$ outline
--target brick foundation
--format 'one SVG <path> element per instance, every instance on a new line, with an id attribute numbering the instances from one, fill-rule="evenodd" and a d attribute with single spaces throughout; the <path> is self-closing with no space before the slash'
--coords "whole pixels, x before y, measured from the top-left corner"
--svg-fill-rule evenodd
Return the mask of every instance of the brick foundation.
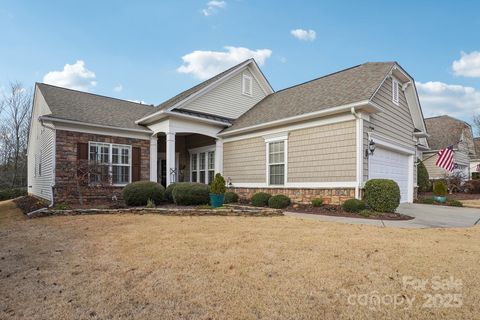
<path id="1" fill-rule="evenodd" d="M 140 172 L 141 180 L 149 180 L 150 170 L 149 152 L 150 144 L 150 140 L 144 140 L 129 138 L 75 132 L 71 131 L 56 130 L 56 170 L 55 175 L 54 198 L 54 203 L 69 203 L 78 204 L 78 195 L 74 170 L 64 170 L 65 166 L 69 165 L 74 166 L 77 160 L 77 143 L 88 143 L 89 141 L 130 145 L 141 149 Z M 114 195 L 120 200 L 123 187 L 98 187 L 82 186 L 81 189 L 85 204 L 97 204 L 111 202 Z"/>
<path id="2" fill-rule="evenodd" d="M 319 197 L 323 198 L 325 204 L 334 204 L 338 205 L 347 200 L 355 197 L 355 189 L 348 189 L 344 188 L 338 189 L 323 189 L 301 188 L 237 188 L 233 187 L 228 189 L 228 191 L 232 191 L 238 194 L 239 198 L 242 200 L 249 200 L 256 192 L 265 192 L 273 195 L 277 195 L 281 194 L 289 197 L 293 203 L 309 204 L 314 199 Z"/>

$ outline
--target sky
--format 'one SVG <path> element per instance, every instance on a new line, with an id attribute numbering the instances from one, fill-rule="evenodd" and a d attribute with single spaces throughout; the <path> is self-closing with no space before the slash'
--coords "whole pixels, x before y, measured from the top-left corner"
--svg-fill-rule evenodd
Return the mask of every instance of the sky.
<path id="1" fill-rule="evenodd" d="M 172 1 L 42 1 L 0 0 L 0 91 L 5 91 L 10 81 L 21 81 L 25 87 L 33 87 L 35 82 L 43 82 L 113 97 L 156 105 L 178 93 L 221 71 L 250 57 L 254 57 L 274 89 L 278 90 L 333 72 L 369 61 L 396 61 L 415 79 L 425 117 L 446 114 L 471 122 L 473 115 L 480 112 L 480 1 L 265 1 L 255 0 Z"/>

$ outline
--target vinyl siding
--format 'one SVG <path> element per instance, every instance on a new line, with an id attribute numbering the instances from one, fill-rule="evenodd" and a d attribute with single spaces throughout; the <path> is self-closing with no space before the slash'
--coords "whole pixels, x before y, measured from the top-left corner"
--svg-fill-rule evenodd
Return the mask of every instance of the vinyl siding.
<path id="1" fill-rule="evenodd" d="M 355 121 L 349 121 L 340 123 L 293 131 L 290 133 L 288 141 L 288 182 L 296 183 L 307 182 L 331 182 L 352 181 L 356 181 L 356 143 L 355 139 L 356 131 L 356 126 Z"/>
<path id="2" fill-rule="evenodd" d="M 436 166 L 435 164 L 438 158 L 437 151 L 434 153 L 423 153 L 424 164 L 429 174 L 430 179 L 438 179 L 443 178 L 447 171 L 443 169 Z M 454 159 L 455 163 L 460 164 L 458 165 L 464 166 L 466 177 L 467 179 L 471 171 L 469 171 L 470 165 L 470 160 L 468 154 L 468 148 L 459 144 L 459 149 L 454 151 Z"/>
<path id="3" fill-rule="evenodd" d="M 238 183 L 266 183 L 266 172 L 265 168 L 266 164 L 266 148 L 264 139 L 261 137 L 252 138 L 238 141 L 224 143 L 224 176 L 230 178 L 233 184 Z"/>
<path id="4" fill-rule="evenodd" d="M 266 96 L 248 68 L 222 83 L 219 86 L 207 93 L 190 102 L 180 109 L 184 109 L 236 119 L 252 107 Z M 242 94 L 242 81 L 244 73 L 252 78 L 252 96 L 249 96 Z"/>
<path id="5" fill-rule="evenodd" d="M 32 118 L 31 131 L 28 144 L 28 192 L 36 196 L 52 201 L 53 197 L 52 188 L 54 184 L 55 138 L 55 129 L 42 126 L 38 118 L 43 115 L 51 113 L 40 90 L 36 89 Z M 41 156 L 42 174 L 38 173 L 38 165 L 40 161 Z M 35 157 L 37 157 L 37 168 L 35 168 Z M 53 127 L 51 124 L 45 126 Z M 35 175 L 35 170 L 38 174 Z"/>

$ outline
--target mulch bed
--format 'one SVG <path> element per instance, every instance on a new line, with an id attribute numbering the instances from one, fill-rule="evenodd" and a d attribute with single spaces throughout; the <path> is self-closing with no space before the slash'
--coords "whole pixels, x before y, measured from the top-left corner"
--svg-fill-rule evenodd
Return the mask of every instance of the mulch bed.
<path id="1" fill-rule="evenodd" d="M 13 200 L 19 209 L 25 214 L 44 208 L 48 207 L 48 203 L 44 200 L 42 200 L 32 196 L 24 196 Z"/>
<path id="2" fill-rule="evenodd" d="M 451 194 L 447 194 L 447 199 L 456 200 L 475 200 L 480 199 L 480 194 L 459 193 L 458 193 L 455 193 Z M 418 196 L 419 199 L 432 198 L 435 196 L 432 192 L 427 192 L 425 193 L 419 193 Z"/>
<path id="3" fill-rule="evenodd" d="M 366 217 L 361 215 L 357 213 L 351 213 L 343 210 L 341 206 L 335 205 L 324 205 L 320 207 L 314 207 L 310 205 L 292 205 L 286 209 L 286 211 L 293 212 L 310 214 L 341 217 L 356 218 L 368 219 L 379 220 L 410 220 L 414 217 L 397 213 L 383 213 Z"/>

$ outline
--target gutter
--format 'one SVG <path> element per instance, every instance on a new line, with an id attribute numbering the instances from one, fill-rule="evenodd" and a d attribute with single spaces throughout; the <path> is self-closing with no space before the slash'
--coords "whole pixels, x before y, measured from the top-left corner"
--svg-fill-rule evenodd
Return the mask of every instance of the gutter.
<path id="1" fill-rule="evenodd" d="M 43 116 L 39 117 L 40 122 L 41 121 L 49 121 L 62 123 L 73 124 L 88 126 L 94 127 L 111 129 L 115 130 L 126 131 L 149 134 L 153 133 L 152 132 L 151 130 L 147 130 L 128 128 L 118 127 L 103 125 L 89 123 L 85 122 L 70 120 L 46 116 Z"/>

